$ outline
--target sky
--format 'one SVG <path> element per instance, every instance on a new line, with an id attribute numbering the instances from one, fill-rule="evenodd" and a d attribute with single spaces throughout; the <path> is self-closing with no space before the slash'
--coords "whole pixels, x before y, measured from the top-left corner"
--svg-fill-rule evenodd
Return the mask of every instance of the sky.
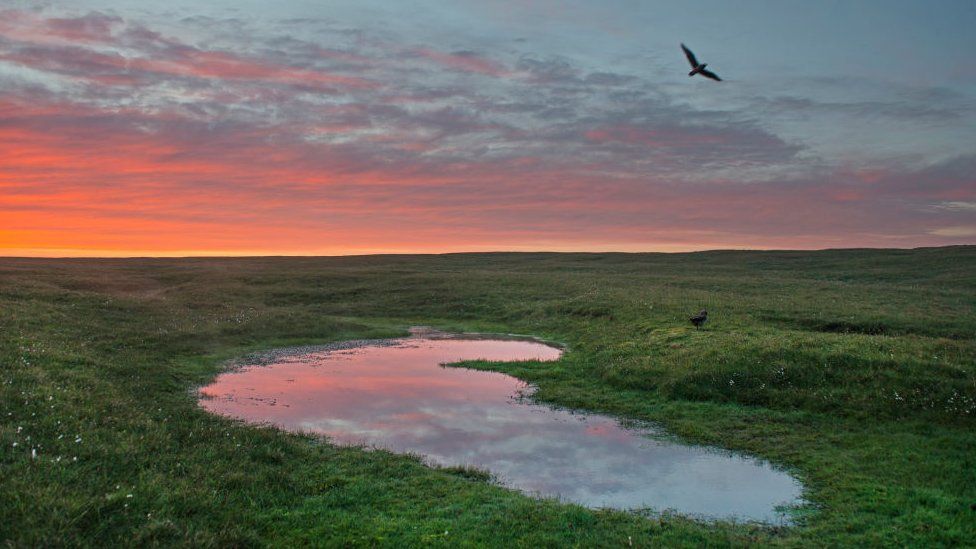
<path id="1" fill-rule="evenodd" d="M 0 1 L 0 256 L 322 255 L 510 250 L 597 251 L 681 251 L 723 248 L 802 249 L 976 244 L 976 29 L 976 1 L 755 1 L 427 0 L 231 0 L 150 2 L 131 0 Z M 682 42 L 725 81 L 689 78 Z"/>

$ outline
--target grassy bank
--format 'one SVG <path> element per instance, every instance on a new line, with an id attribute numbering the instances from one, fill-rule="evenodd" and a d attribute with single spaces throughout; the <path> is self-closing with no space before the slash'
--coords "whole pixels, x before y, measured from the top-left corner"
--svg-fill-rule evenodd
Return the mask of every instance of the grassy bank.
<path id="1" fill-rule="evenodd" d="M 0 545 L 29 546 L 63 543 L 265 544 L 433 544 L 734 545 L 756 542 L 787 545 L 891 544 L 932 546 L 976 543 L 976 247 L 906 251 L 716 252 L 693 254 L 483 254 L 325 258 L 94 260 L 0 259 Z M 250 350 L 291 344 L 398 335 L 415 323 L 443 328 L 532 334 L 568 344 L 571 352 L 553 364 L 470 364 L 508 372 L 539 385 L 538 397 L 555 403 L 656 421 L 691 440 L 747 451 L 788 467 L 805 482 L 812 505 L 789 530 L 728 523 L 701 523 L 668 514 L 652 518 L 535 500 L 492 485 L 464 470 L 433 470 L 408 457 L 329 446 L 316 440 L 212 417 L 197 408 L 189 390 L 213 378 L 223 360 Z M 706 305 L 711 313 L 707 330 L 694 331 L 686 317 Z"/>

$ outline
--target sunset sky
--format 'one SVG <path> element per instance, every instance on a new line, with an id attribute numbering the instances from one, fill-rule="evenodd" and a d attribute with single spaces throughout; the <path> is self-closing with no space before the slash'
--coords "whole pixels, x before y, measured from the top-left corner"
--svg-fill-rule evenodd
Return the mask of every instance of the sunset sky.
<path id="1" fill-rule="evenodd" d="M 0 0 L 0 256 L 252 255 L 511 250 L 666 251 L 730 248 L 906 247 L 976 243 L 976 1 L 724 1 L 388 0 L 166 0 Z M 678 43 L 686 42 L 725 82 L 690 77 Z"/>

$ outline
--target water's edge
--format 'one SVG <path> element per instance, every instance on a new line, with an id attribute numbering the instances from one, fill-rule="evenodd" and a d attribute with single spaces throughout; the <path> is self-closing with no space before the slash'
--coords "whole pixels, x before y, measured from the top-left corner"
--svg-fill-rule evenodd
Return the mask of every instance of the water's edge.
<path id="1" fill-rule="evenodd" d="M 795 526 L 794 518 L 811 511 L 811 501 L 805 498 L 807 489 L 801 475 L 791 467 L 775 463 L 764 457 L 743 451 L 730 449 L 677 435 L 658 422 L 621 416 L 612 412 L 571 407 L 535 398 L 536 386 L 511 374 L 494 370 L 478 370 L 503 374 L 527 384 L 527 390 L 520 396 L 535 405 L 576 414 L 592 414 L 610 417 L 626 428 L 644 430 L 649 439 L 670 441 L 719 454 L 732 455 L 760 461 L 796 480 L 802 491 L 800 497 L 780 512 L 786 521 L 776 524 L 764 521 L 736 518 L 718 518 L 668 510 L 659 511 L 650 509 L 614 509 L 650 517 L 676 515 L 711 524 L 726 522 L 747 523 L 763 527 L 778 528 Z M 287 357 L 291 358 L 371 346 L 388 347 L 413 339 L 511 340 L 535 342 L 555 348 L 565 353 L 571 349 L 568 345 L 530 335 L 481 332 L 448 332 L 425 326 L 417 326 L 409 328 L 409 336 L 347 340 L 316 344 L 293 345 L 249 352 L 243 355 L 221 361 L 219 369 L 205 382 L 189 390 L 197 401 L 208 398 L 200 391 L 214 382 L 220 375 L 255 366 L 263 367 L 275 364 Z M 507 490 L 518 492 L 528 497 L 552 499 L 571 505 L 579 504 L 552 496 L 534 495 L 496 481 L 490 470 L 471 467 L 486 474 L 481 480 Z M 429 462 L 421 454 L 399 454 L 413 457 L 430 467 L 440 469 L 457 468 Z M 304 433 L 334 445 L 327 436 Z M 286 428 L 267 424 L 289 434 L 297 433 Z"/>

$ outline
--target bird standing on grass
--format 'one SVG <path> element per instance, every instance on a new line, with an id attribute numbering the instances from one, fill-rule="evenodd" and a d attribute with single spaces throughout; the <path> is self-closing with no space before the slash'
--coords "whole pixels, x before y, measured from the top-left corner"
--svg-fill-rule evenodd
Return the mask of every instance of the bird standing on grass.
<path id="1" fill-rule="evenodd" d="M 684 52 L 686 57 L 692 68 L 692 71 L 687 75 L 690 77 L 698 74 L 716 81 L 723 81 L 716 74 L 710 71 L 706 70 L 707 63 L 699 63 L 694 54 L 682 42 L 681 47 Z"/>
<path id="2" fill-rule="evenodd" d="M 702 309 L 698 314 L 690 318 L 691 323 L 697 328 L 695 329 L 700 329 L 703 324 L 707 321 L 707 309 Z"/>

